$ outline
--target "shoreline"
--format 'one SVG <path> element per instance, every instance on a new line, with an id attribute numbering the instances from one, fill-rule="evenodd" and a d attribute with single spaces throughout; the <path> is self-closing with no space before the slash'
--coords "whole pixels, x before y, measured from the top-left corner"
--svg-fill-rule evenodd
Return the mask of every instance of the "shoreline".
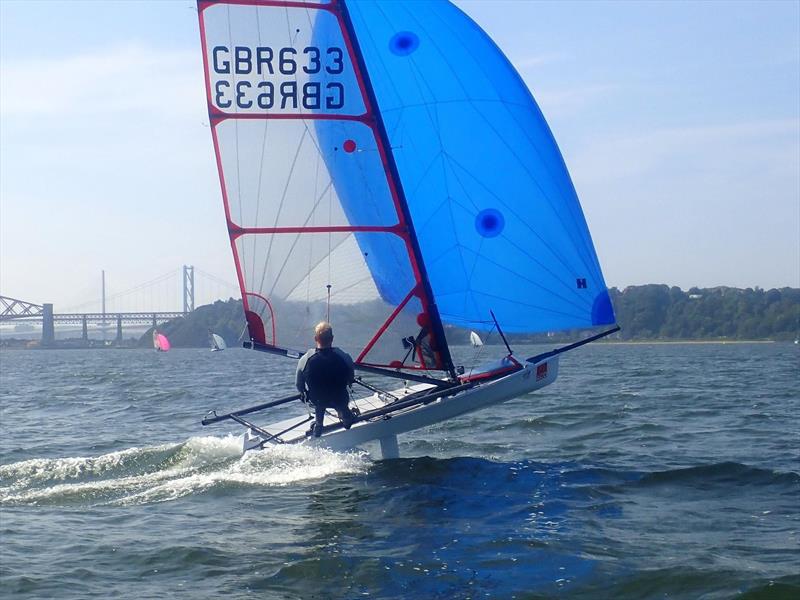
<path id="1" fill-rule="evenodd" d="M 792 340 L 705 340 L 701 339 L 691 340 L 606 340 L 598 341 L 593 345 L 704 345 L 789 344 L 794 345 Z M 85 346 L 68 344 L 43 347 L 37 344 L 0 344 L 0 350 L 7 350 L 11 349 L 22 350 L 107 350 L 116 349 L 135 350 L 139 349 L 148 350 L 153 350 L 145 346 L 129 345 L 118 346 L 114 345 L 105 346 L 101 344 Z M 544 341 L 542 342 L 533 342 L 517 343 L 517 345 L 532 346 L 548 346 L 566 344 L 570 341 Z M 207 346 L 177 346 L 173 349 L 207 349 Z M 468 344 L 451 344 L 451 346 L 465 346 Z M 487 344 L 491 346 L 502 346 L 502 344 Z"/>
<path id="2" fill-rule="evenodd" d="M 707 340 L 699 339 L 697 340 L 631 340 L 621 341 L 611 340 L 600 342 L 601 343 L 619 345 L 663 344 L 667 345 L 686 344 L 696 345 L 703 344 L 719 344 L 723 345 L 730 344 L 767 344 L 782 343 L 793 344 L 793 342 L 788 340 L 784 341 L 772 340 Z"/>

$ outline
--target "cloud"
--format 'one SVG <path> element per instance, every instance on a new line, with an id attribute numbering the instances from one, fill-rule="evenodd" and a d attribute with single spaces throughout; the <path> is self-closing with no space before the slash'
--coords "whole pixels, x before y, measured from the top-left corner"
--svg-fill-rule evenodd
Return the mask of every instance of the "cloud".
<path id="1" fill-rule="evenodd" d="M 569 116 L 585 111 L 617 94 L 623 89 L 621 85 L 610 83 L 601 83 L 559 88 L 555 87 L 543 88 L 537 91 L 535 84 L 526 80 L 544 114 L 550 119 L 556 119 L 560 117 Z"/>
<path id="2" fill-rule="evenodd" d="M 22 290 L 32 299 L 44 298 L 63 304 L 72 299 L 73 279 L 93 278 L 101 266 L 135 283 L 187 261 L 226 277 L 231 265 L 210 134 L 208 130 L 201 54 L 196 51 L 167 51 L 138 44 L 123 44 L 90 53 L 1 63 L 0 92 L 0 236 L 3 285 Z M 167 244 L 145 243 L 154 227 L 169 232 Z"/>
<path id="3" fill-rule="evenodd" d="M 663 281 L 687 287 L 694 285 L 778 286 L 798 284 L 798 262 L 800 210 L 797 203 L 800 187 L 800 119 L 764 119 L 729 124 L 659 128 L 605 137 L 574 148 L 568 161 L 610 282 L 627 284 Z"/>
<path id="4" fill-rule="evenodd" d="M 706 175 L 721 175 L 730 179 L 736 179 L 746 174 L 761 175 L 761 180 L 771 173 L 788 171 L 796 173 L 799 150 L 800 119 L 769 119 L 717 125 L 658 128 L 626 135 L 609 136 L 586 145 L 574 155 L 574 170 L 587 185 L 615 180 L 651 176 L 665 173 L 665 167 L 675 167 L 678 163 L 696 174 L 699 164 Z"/>
<path id="5" fill-rule="evenodd" d="M 186 114 L 187 106 L 203 106 L 203 82 L 201 58 L 197 52 L 156 50 L 135 44 L 125 44 L 98 52 L 53 58 L 42 58 L 0 63 L 0 115 L 3 119 L 31 117 L 38 118 L 72 118 L 89 115 L 98 115 L 142 111 L 164 115 Z"/>
<path id="6" fill-rule="evenodd" d="M 2 77 L 0 81 L 0 140 L 4 151 L 0 157 L 6 180 L 5 196 L 18 196 L 27 186 L 22 180 L 39 173 L 62 189 L 77 181 L 84 186 L 90 172 L 94 175 L 88 183 L 97 181 L 101 170 L 128 173 L 164 171 L 170 168 L 184 171 L 208 160 L 211 150 L 209 131 L 201 125 L 207 120 L 202 61 L 197 51 L 169 51 L 128 43 L 89 53 L 2 63 Z M 42 183 L 40 176 L 34 183 Z"/>
<path id="7" fill-rule="evenodd" d="M 545 54 L 531 55 L 524 57 L 516 58 L 511 60 L 516 69 L 523 71 L 540 67 L 546 65 L 561 61 L 563 58 L 563 54 L 551 53 L 547 53 Z"/>

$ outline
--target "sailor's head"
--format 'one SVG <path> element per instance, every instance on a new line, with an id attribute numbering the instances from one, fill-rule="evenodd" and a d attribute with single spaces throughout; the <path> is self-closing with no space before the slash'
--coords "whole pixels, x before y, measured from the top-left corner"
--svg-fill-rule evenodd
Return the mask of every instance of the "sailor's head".
<path id="1" fill-rule="evenodd" d="M 323 321 L 316 325 L 314 331 L 315 335 L 314 338 L 318 348 L 326 348 L 331 347 L 333 340 L 333 331 L 330 323 Z"/>

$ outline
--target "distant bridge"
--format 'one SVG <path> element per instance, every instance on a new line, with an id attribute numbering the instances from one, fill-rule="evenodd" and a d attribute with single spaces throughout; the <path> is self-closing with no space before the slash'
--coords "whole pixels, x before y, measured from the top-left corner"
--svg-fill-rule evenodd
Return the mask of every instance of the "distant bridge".
<path id="1" fill-rule="evenodd" d="M 116 325 L 116 343 L 122 342 L 123 324 L 150 324 L 154 329 L 159 324 L 175 318 L 184 316 L 194 310 L 194 267 L 183 266 L 183 311 L 138 311 L 130 312 L 112 311 L 55 313 L 51 303 L 39 304 L 5 296 L 0 296 L 0 322 L 42 322 L 42 346 L 49 346 L 55 344 L 55 324 L 82 324 L 82 339 L 88 343 L 89 323 L 105 327 Z M 105 309 L 105 278 L 103 274 L 103 309 Z M 227 283 L 208 274 L 202 274 L 223 284 Z M 228 284 L 225 287 L 235 287 Z"/>
<path id="2" fill-rule="evenodd" d="M 90 323 L 105 324 L 114 319 L 121 319 L 123 323 L 154 323 L 163 322 L 178 317 L 185 316 L 186 312 L 168 311 L 148 312 L 117 312 L 95 313 L 51 313 L 53 322 L 65 324 Z M 13 321 L 42 321 L 47 311 L 52 311 L 52 304 L 39 305 L 21 300 L 7 297 L 0 295 L 0 322 Z"/>
<path id="3" fill-rule="evenodd" d="M 16 321 L 20 322 L 42 321 L 42 346 L 52 345 L 55 341 L 55 323 L 64 324 L 82 324 L 82 339 L 88 342 L 88 323 L 104 326 L 116 323 L 116 340 L 117 344 L 123 340 L 122 329 L 123 323 L 134 324 L 151 323 L 153 328 L 157 327 L 161 323 L 177 317 L 185 316 L 185 312 L 131 312 L 109 313 L 54 313 L 52 304 L 39 305 L 17 299 L 0 296 L 0 322 Z"/>

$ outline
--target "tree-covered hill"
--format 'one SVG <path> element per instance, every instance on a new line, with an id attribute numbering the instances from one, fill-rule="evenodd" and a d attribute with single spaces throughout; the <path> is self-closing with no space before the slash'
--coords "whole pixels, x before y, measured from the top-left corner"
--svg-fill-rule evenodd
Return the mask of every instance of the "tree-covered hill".
<path id="1" fill-rule="evenodd" d="M 625 340 L 793 340 L 800 336 L 800 289 L 788 288 L 765 290 L 756 287 L 744 289 L 725 287 L 683 290 L 677 287 L 653 284 L 609 290 L 622 331 L 615 337 Z M 225 339 L 228 345 L 240 345 L 245 324 L 241 301 L 231 299 L 200 307 L 185 317 L 175 319 L 159 327 L 176 347 L 200 347 L 209 345 L 209 332 L 213 331 Z M 447 338 L 454 343 L 468 343 L 468 331 L 447 327 Z M 542 336 L 513 336 L 513 342 L 556 341 L 571 336 Z M 353 315 L 340 314 L 339 319 L 347 319 L 358 313 L 361 317 L 375 308 L 370 304 L 355 306 Z M 147 347 L 153 343 L 150 331 L 139 342 Z M 575 332 L 573 339 L 582 337 Z"/>
<path id="2" fill-rule="evenodd" d="M 245 327 L 245 322 L 241 300 L 230 299 L 226 301 L 219 300 L 212 304 L 199 307 L 184 317 L 173 319 L 159 326 L 158 330 L 166 335 L 174 347 L 210 347 L 210 331 L 223 337 L 228 345 L 238 345 Z M 140 338 L 139 346 L 152 347 L 152 328 Z"/>
<path id="3" fill-rule="evenodd" d="M 800 331 L 800 289 L 787 288 L 764 290 L 757 287 L 744 289 L 726 287 L 704 288 L 691 288 L 687 293 L 676 287 L 661 285 L 630 286 L 621 291 L 612 288 L 611 296 L 622 331 L 620 336 L 624 339 L 722 339 L 751 340 L 762 339 L 785 340 L 795 339 Z"/>

